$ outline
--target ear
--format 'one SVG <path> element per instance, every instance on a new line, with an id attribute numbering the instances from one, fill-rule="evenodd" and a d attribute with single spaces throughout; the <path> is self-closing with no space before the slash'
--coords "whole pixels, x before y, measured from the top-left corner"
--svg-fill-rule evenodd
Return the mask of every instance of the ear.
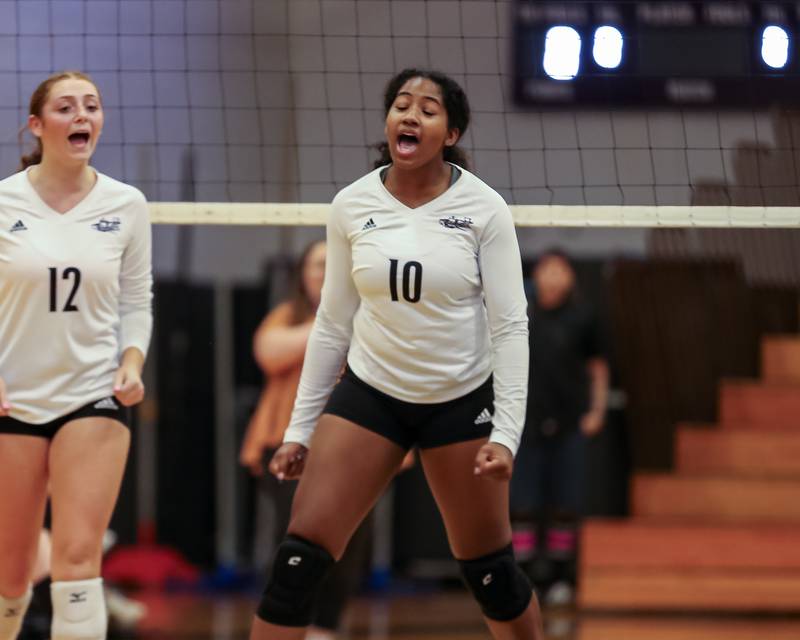
<path id="1" fill-rule="evenodd" d="M 461 133 L 458 128 L 449 129 L 447 135 L 445 139 L 444 146 L 451 147 L 455 145 L 458 141 L 460 139 Z"/>
<path id="2" fill-rule="evenodd" d="M 41 137 L 42 133 L 43 124 L 41 118 L 35 115 L 29 115 L 28 120 L 28 128 L 34 136 L 38 138 Z"/>

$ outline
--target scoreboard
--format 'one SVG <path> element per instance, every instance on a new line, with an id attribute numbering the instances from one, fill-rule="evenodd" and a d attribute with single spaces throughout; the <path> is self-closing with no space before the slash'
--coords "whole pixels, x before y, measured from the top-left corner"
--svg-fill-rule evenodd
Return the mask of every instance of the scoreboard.
<path id="1" fill-rule="evenodd" d="M 560 1 L 516 0 L 513 6 L 513 76 L 515 100 L 521 105 L 536 106 L 648 105 L 653 106 L 762 106 L 800 103 L 800 49 L 796 41 L 800 19 L 800 0 L 790 2 L 714 0 L 698 1 L 654 1 L 626 0 Z"/>

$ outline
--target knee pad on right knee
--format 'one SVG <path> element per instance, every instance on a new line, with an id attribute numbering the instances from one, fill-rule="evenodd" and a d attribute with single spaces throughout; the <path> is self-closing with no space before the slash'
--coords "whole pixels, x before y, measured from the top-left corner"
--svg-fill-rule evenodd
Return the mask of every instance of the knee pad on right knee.
<path id="1" fill-rule="evenodd" d="M 516 564 L 511 545 L 497 551 L 476 559 L 459 562 L 463 577 L 473 595 L 480 605 L 485 616 L 490 619 L 500 621 L 513 620 L 526 610 L 532 598 L 532 588 L 526 576 Z"/>
<path id="2" fill-rule="evenodd" d="M 32 598 L 32 588 L 29 587 L 28 591 L 24 594 L 16 598 L 6 598 L 0 595 L 0 640 L 15 640 L 17 637 L 21 628 L 24 617 Z"/>
<path id="3" fill-rule="evenodd" d="M 283 626 L 300 627 L 308 626 L 312 620 L 314 612 L 314 601 L 321 581 L 335 561 L 329 552 L 320 546 L 296 536 L 290 535 L 278 546 L 272 570 L 272 575 L 265 590 L 257 611 L 258 617 L 269 623 Z"/>
<path id="4" fill-rule="evenodd" d="M 87 580 L 55 582 L 51 583 L 51 595 L 53 607 L 53 617 L 51 629 L 51 640 L 105 640 L 107 631 L 107 618 L 102 578 L 96 578 Z"/>

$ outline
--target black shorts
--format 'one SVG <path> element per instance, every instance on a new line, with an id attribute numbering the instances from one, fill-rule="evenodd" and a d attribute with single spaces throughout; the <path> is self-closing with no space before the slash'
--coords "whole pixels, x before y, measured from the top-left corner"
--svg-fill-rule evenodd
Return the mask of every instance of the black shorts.
<path id="1" fill-rule="evenodd" d="M 103 417 L 113 419 L 130 428 L 130 409 L 121 405 L 115 397 L 106 397 L 92 402 L 70 413 L 49 422 L 41 424 L 31 424 L 6 416 L 0 418 L 0 433 L 36 436 L 52 439 L 61 428 L 67 423 L 77 419 L 91 417 Z"/>
<path id="2" fill-rule="evenodd" d="M 332 392 L 323 412 L 341 417 L 381 435 L 407 450 L 415 446 L 422 448 L 431 448 L 475 439 L 488 437 L 492 429 L 492 415 L 494 411 L 493 381 L 491 376 L 475 390 L 461 397 L 441 403 L 427 404 L 410 403 L 396 399 L 376 389 L 357 377 L 348 366 Z"/>

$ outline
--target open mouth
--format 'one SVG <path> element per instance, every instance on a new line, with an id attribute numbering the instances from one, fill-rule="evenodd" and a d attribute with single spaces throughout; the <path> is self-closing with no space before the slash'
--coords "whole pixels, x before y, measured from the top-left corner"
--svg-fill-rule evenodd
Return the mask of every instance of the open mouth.
<path id="1" fill-rule="evenodd" d="M 419 144 L 419 139 L 415 135 L 409 134 L 400 134 L 397 139 L 397 149 L 402 154 L 409 154 L 414 152 Z"/>
<path id="2" fill-rule="evenodd" d="M 77 132 L 79 133 L 74 133 L 69 136 L 69 140 L 72 145 L 77 146 L 85 146 L 89 143 L 90 137 L 88 132 Z"/>

